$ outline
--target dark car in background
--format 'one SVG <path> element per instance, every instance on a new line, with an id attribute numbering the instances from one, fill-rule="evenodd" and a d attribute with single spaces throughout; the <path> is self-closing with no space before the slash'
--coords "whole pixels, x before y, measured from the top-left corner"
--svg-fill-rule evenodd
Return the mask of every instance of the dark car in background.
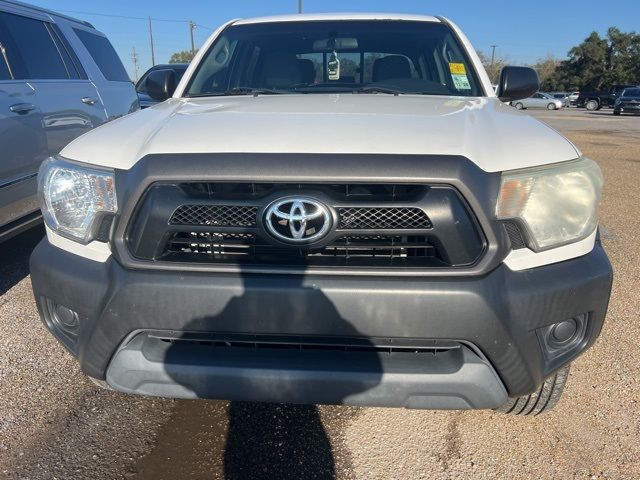
<path id="1" fill-rule="evenodd" d="M 18 2 L 0 0 L 0 242 L 42 221 L 38 204 L 36 176 L 41 163 L 46 158 L 59 153 L 70 141 L 107 121 L 138 109 L 137 97 L 124 66 L 107 38 L 89 23 Z"/>
<path id="2" fill-rule="evenodd" d="M 580 93 L 576 102 L 576 106 L 585 108 L 591 111 L 598 110 L 604 107 L 613 107 L 616 100 L 625 89 L 640 86 L 636 84 L 614 84 L 607 91 L 593 92 L 582 92 Z"/>
<path id="3" fill-rule="evenodd" d="M 619 115 L 622 113 L 640 113 L 640 87 L 635 87 L 633 88 L 628 88 L 624 90 L 621 96 L 616 99 L 614 106 L 613 115 Z"/>
<path id="4" fill-rule="evenodd" d="M 173 64 L 162 64 L 156 65 L 147 70 L 137 83 L 136 86 L 141 108 L 146 108 L 160 102 L 152 98 L 147 91 L 147 80 L 151 72 L 162 70 L 172 70 L 174 73 L 175 84 L 177 85 L 181 79 L 189 65 L 188 63 L 177 63 Z"/>

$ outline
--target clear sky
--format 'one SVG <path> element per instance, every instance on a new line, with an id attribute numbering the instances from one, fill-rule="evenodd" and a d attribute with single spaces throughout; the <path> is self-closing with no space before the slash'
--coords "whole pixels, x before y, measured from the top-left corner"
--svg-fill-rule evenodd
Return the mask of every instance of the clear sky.
<path id="1" fill-rule="evenodd" d="M 617 0 L 612 3 L 589 0 L 539 0 L 533 1 L 447 0 L 303 0 L 304 12 L 363 11 L 390 12 L 405 12 L 446 16 L 458 24 L 468 36 L 476 49 L 490 52 L 492 43 L 497 45 L 497 52 L 515 64 L 531 63 L 549 53 L 563 58 L 570 48 L 581 41 L 593 30 L 604 33 L 609 26 L 616 26 L 624 31 L 639 30 L 640 0 Z M 22 0 L 89 21 L 110 38 L 132 78 L 135 78 L 131 54 L 134 47 L 139 57 L 139 76 L 152 64 L 147 20 L 104 16 L 152 17 L 153 32 L 157 63 L 167 62 L 172 52 L 190 49 L 188 19 L 200 25 L 195 29 L 195 45 L 200 46 L 218 25 L 229 19 L 297 12 L 298 0 L 41 0 Z"/>

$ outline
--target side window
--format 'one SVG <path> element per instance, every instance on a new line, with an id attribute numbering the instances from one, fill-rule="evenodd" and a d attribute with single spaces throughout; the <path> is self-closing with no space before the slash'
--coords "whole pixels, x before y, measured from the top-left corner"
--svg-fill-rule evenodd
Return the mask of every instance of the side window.
<path id="1" fill-rule="evenodd" d="M 87 49 L 95 62 L 106 79 L 110 81 L 114 81 L 129 82 L 130 80 L 126 71 L 121 61 L 113 47 L 106 37 L 83 30 L 79 29 L 74 29 L 75 33 Z"/>
<path id="2" fill-rule="evenodd" d="M 55 43 L 47 27 L 43 21 L 6 13 L 0 13 L 0 28 L 6 31 L 7 35 L 6 54 L 15 78 L 24 79 L 68 79 L 69 75 Z"/>
<path id="3" fill-rule="evenodd" d="M 146 93 L 147 89 L 146 88 L 146 82 L 148 77 L 148 73 L 147 73 L 137 82 L 136 87 L 137 92 L 142 93 Z"/>
<path id="4" fill-rule="evenodd" d="M 78 79 L 86 79 L 88 78 L 80 61 L 75 52 L 64 35 L 60 30 L 56 24 L 47 24 L 50 32 L 54 38 L 68 71 L 71 78 Z"/>
<path id="5" fill-rule="evenodd" d="M 11 79 L 11 75 L 7 64 L 1 51 L 3 47 L 0 43 L 0 81 L 5 80 L 9 80 Z"/>

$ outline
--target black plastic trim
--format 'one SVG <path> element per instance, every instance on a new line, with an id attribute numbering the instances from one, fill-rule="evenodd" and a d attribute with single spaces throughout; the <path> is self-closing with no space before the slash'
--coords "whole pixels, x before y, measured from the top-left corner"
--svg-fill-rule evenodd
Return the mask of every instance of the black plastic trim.
<path id="1" fill-rule="evenodd" d="M 17 235 L 42 223 L 43 219 L 40 209 L 33 212 L 0 227 L 0 242 L 3 242 Z"/>

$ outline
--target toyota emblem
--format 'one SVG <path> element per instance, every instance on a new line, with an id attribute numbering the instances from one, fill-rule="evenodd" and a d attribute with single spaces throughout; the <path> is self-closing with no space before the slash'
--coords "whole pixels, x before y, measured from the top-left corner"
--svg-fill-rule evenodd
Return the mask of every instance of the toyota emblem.
<path id="1" fill-rule="evenodd" d="M 324 237 L 330 230 L 332 223 L 332 216 L 328 207 L 319 201 L 306 197 L 287 197 L 273 202 L 266 210 L 264 221 L 266 230 L 276 238 L 284 242 L 300 244 L 305 243 L 311 243 Z"/>

